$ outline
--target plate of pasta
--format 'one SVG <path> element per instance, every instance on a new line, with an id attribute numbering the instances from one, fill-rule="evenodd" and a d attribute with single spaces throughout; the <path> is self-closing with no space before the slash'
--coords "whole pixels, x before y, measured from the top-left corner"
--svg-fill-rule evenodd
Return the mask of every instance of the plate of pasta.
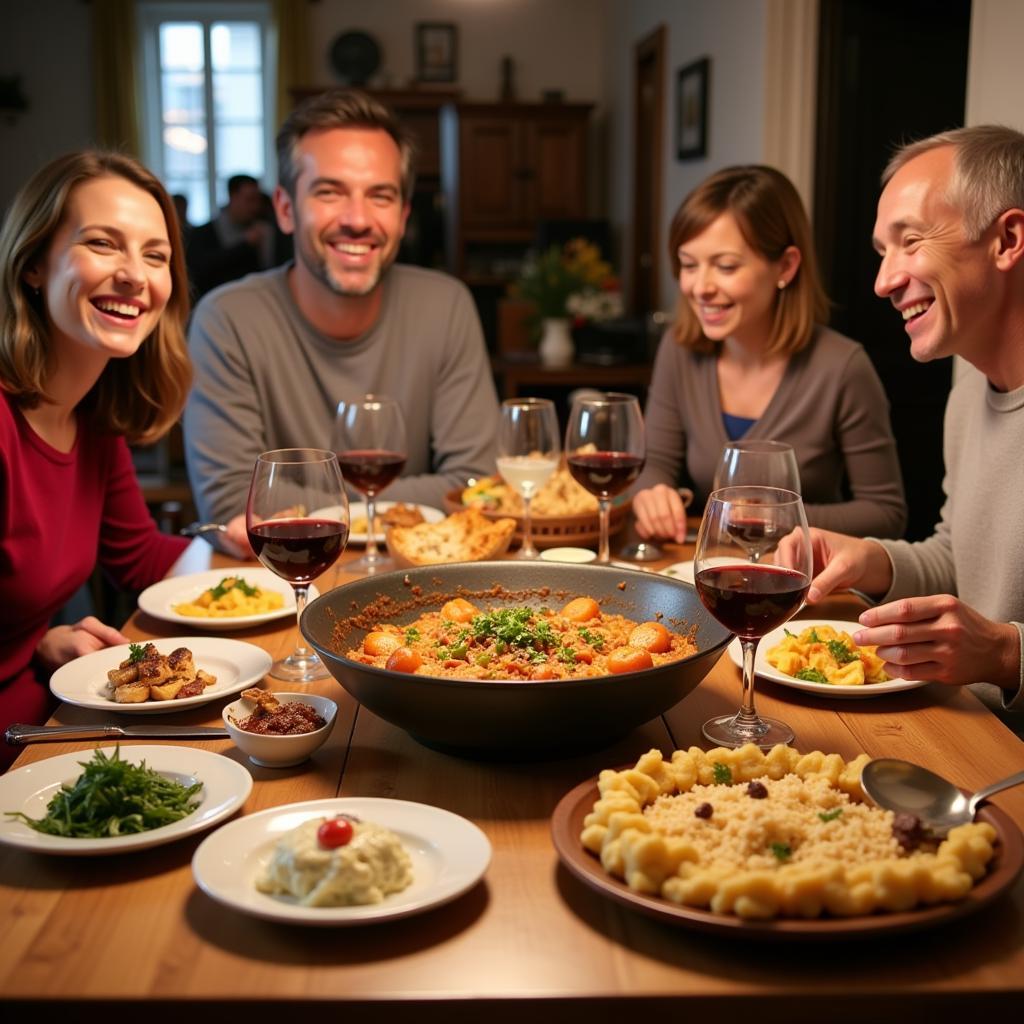
<path id="1" fill-rule="evenodd" d="M 872 646 L 857 646 L 851 636 L 863 627 L 852 621 L 808 619 L 793 620 L 765 635 L 759 643 L 755 659 L 755 671 L 757 675 L 782 685 L 827 697 L 862 699 L 919 688 L 928 684 L 929 680 L 908 680 L 888 677 L 882 668 L 883 663 Z M 738 667 L 742 667 L 742 648 L 737 638 L 728 647 L 729 656 Z"/>
<path id="2" fill-rule="evenodd" d="M 147 588 L 139 595 L 138 606 L 140 610 L 159 619 L 196 629 L 221 632 L 246 628 L 287 616 L 294 619 L 296 612 L 294 592 L 286 582 L 266 568 L 245 566 L 234 571 L 224 568 L 168 578 Z M 313 601 L 320 593 L 310 584 L 308 600 Z"/>

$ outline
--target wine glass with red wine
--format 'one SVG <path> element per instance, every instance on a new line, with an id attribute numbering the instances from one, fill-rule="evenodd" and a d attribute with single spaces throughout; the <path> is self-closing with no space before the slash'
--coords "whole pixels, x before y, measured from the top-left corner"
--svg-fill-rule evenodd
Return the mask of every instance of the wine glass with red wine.
<path id="1" fill-rule="evenodd" d="M 307 602 L 309 584 L 332 566 L 345 549 L 349 531 L 349 512 L 342 474 L 335 453 L 318 449 L 284 449 L 262 453 L 255 464 L 248 498 L 246 514 L 248 537 L 253 550 L 263 565 L 288 582 L 295 592 L 298 622 Z M 273 665 L 270 675 L 294 682 L 306 682 L 330 675 L 316 654 L 305 647 L 300 630 L 296 651 Z"/>
<path id="2" fill-rule="evenodd" d="M 704 722 L 703 735 L 718 746 L 735 747 L 751 742 L 764 749 L 794 740 L 793 730 L 780 721 L 758 716 L 754 704 L 754 660 L 759 639 L 788 620 L 801 607 L 810 583 L 812 571 L 811 541 L 802 500 L 795 491 L 761 486 L 740 486 L 716 490 L 711 494 L 701 524 L 695 555 L 695 586 L 703 604 L 720 623 L 739 637 L 743 654 L 742 702 L 738 712 Z M 746 524 L 755 516 L 765 527 L 763 534 L 777 539 L 768 550 L 760 550 L 756 559 L 749 550 L 750 536 Z M 775 548 L 781 537 L 787 537 L 784 563 Z"/>
<path id="3" fill-rule="evenodd" d="M 404 419 L 398 403 L 392 398 L 382 395 L 367 395 L 355 401 L 343 401 L 338 404 L 335 428 L 335 448 L 346 482 L 365 496 L 367 520 L 365 555 L 348 566 L 353 570 L 370 574 L 395 568 L 394 560 L 378 551 L 375 526 L 377 496 L 401 474 L 407 459 L 406 432 Z"/>
<path id="4" fill-rule="evenodd" d="M 639 475 L 646 458 L 645 430 L 639 403 L 635 396 L 611 392 L 598 396 L 579 398 L 573 403 L 566 432 L 565 449 L 569 471 L 575 480 L 599 500 L 600 538 L 597 563 L 610 563 L 609 532 L 610 507 L 612 499 L 627 489 Z"/>
<path id="5" fill-rule="evenodd" d="M 799 470 L 794 451 L 790 445 L 782 442 L 739 439 L 725 443 L 715 472 L 712 490 L 735 486 L 754 485 L 773 487 L 801 493 Z M 752 508 L 750 517 L 744 521 L 736 520 L 732 526 L 733 534 L 753 562 L 758 562 L 762 555 L 774 549 L 780 538 L 768 520 Z"/>

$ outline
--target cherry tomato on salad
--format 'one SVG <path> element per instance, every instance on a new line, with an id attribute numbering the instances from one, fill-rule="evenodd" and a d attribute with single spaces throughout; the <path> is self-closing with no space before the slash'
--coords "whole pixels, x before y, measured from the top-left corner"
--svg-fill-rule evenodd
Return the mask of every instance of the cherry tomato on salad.
<path id="1" fill-rule="evenodd" d="M 352 823 L 343 817 L 322 822 L 317 832 L 317 838 L 320 845 L 327 849 L 333 849 L 346 845 L 352 840 L 354 832 Z"/>

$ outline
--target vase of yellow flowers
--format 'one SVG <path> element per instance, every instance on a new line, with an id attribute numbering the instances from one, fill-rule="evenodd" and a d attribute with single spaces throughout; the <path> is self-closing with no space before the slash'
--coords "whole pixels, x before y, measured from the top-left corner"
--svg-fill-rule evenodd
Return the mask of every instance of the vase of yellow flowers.
<path id="1" fill-rule="evenodd" d="M 615 291 L 617 285 L 609 264 L 601 259 L 598 247 L 582 238 L 575 238 L 563 246 L 553 245 L 540 253 L 531 254 L 524 262 L 519 278 L 511 290 L 515 296 L 530 301 L 535 308 L 534 333 L 539 342 L 538 352 L 543 365 L 562 366 L 571 364 L 575 353 L 571 331 L 573 319 L 578 316 L 585 297 Z"/>

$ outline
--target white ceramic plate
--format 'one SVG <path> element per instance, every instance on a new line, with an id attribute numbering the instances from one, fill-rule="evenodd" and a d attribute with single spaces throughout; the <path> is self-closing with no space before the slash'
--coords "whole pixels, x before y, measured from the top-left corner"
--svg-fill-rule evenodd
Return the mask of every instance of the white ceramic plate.
<path id="1" fill-rule="evenodd" d="M 445 513 L 437 508 L 425 505 L 416 505 L 427 523 L 435 523 L 445 519 Z M 365 519 L 367 514 L 365 502 L 350 502 L 350 522 L 354 524 L 360 519 Z M 351 532 L 348 539 L 352 544 L 365 544 L 367 540 L 367 531 Z M 376 506 L 376 511 L 378 515 L 399 502 L 391 501 L 377 501 Z M 384 536 L 381 532 L 375 534 L 378 543 L 384 543 Z"/>
<path id="2" fill-rule="evenodd" d="M 692 585 L 695 581 L 694 572 L 694 562 L 693 560 L 675 563 L 659 571 L 663 574 L 688 583 Z"/>
<path id="3" fill-rule="evenodd" d="M 191 814 L 177 822 L 137 834 L 100 839 L 81 839 L 53 836 L 35 831 L 22 821 L 3 816 L 0 820 L 0 842 L 41 853 L 92 856 L 139 850 L 164 844 L 206 829 L 228 817 L 244 804 L 252 788 L 252 777 L 244 767 L 229 758 L 200 749 L 171 745 L 133 745 L 120 747 L 121 759 L 137 763 L 144 761 L 147 766 L 186 785 L 202 782 L 203 788 L 198 795 L 200 804 Z M 47 805 L 63 783 L 73 783 L 82 773 L 82 763 L 92 760 L 93 751 L 80 751 L 54 757 L 19 768 L 0 777 L 0 807 L 5 811 L 19 811 L 35 819 L 45 817 Z M 111 746 L 99 748 L 109 757 L 116 748 Z"/>
<path id="4" fill-rule="evenodd" d="M 863 627 L 856 622 L 824 619 L 795 619 L 765 635 L 759 643 L 755 659 L 755 674 L 783 685 L 829 698 L 845 698 L 862 699 L 914 689 L 927 685 L 929 680 L 914 680 L 894 679 L 887 682 L 866 684 L 862 686 L 820 684 L 795 678 L 781 673 L 766 662 L 765 653 L 784 638 L 786 629 L 795 634 L 816 625 L 825 625 L 852 634 Z M 739 639 L 734 639 L 727 648 L 730 657 L 737 666 L 742 667 L 742 653 Z"/>
<path id="5" fill-rule="evenodd" d="M 55 696 L 72 705 L 111 712 L 131 714 L 154 714 L 169 713 L 202 704 L 237 693 L 261 679 L 272 667 L 272 659 L 266 651 L 250 643 L 206 636 L 159 638 L 152 641 L 162 655 L 181 647 L 191 649 L 196 667 L 216 676 L 216 682 L 197 696 L 167 701 L 149 701 L 133 704 L 119 704 L 105 694 L 108 670 L 115 668 L 129 656 L 129 644 L 108 648 L 78 658 L 62 666 L 51 676 L 50 687 Z"/>
<path id="6" fill-rule="evenodd" d="M 288 583 L 265 568 L 246 567 L 236 572 L 221 568 L 188 575 L 171 577 L 149 587 L 139 595 L 138 606 L 140 610 L 157 618 L 195 629 L 222 632 L 238 630 L 287 616 L 295 619 L 296 611 L 294 591 Z M 282 595 L 284 602 L 280 609 L 256 615 L 208 618 L 183 615 L 173 610 L 174 606 L 195 600 L 204 592 L 220 583 L 222 579 L 232 575 L 238 576 L 250 585 L 266 591 L 274 591 Z M 320 595 L 314 585 L 309 586 L 309 601 L 313 600 Z"/>
<path id="7" fill-rule="evenodd" d="M 455 814 L 429 805 L 391 799 L 354 797 L 321 799 L 277 807 L 233 821 L 206 838 L 196 850 L 192 863 L 196 883 L 211 898 L 241 912 L 272 921 L 331 927 L 348 926 L 409 916 L 450 901 L 467 891 L 482 877 L 491 860 L 491 844 L 478 826 Z M 381 904 L 344 907 L 302 907 L 292 898 L 262 893 L 255 888 L 256 879 L 270 861 L 277 838 L 310 818 L 335 815 L 349 813 L 392 829 L 398 834 L 412 861 L 414 880 L 408 888 L 385 898 Z"/>

